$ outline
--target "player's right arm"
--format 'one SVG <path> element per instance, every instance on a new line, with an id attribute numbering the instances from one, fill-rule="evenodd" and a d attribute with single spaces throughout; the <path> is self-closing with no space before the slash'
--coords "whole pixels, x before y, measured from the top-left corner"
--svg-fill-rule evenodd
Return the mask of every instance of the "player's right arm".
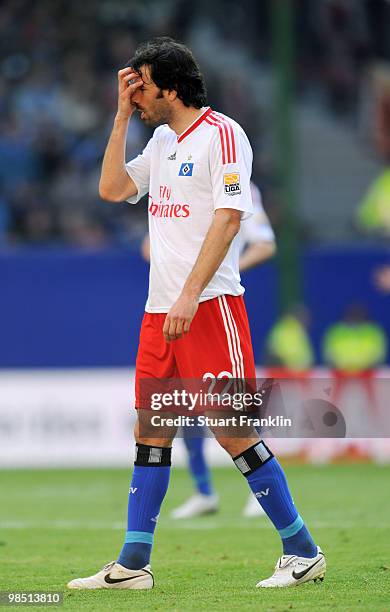
<path id="1" fill-rule="evenodd" d="M 112 202 L 121 202 L 136 195 L 138 190 L 135 183 L 126 170 L 125 163 L 125 154 L 127 133 L 129 120 L 136 108 L 132 101 L 133 94 L 143 84 L 142 80 L 137 73 L 135 73 L 131 67 L 126 67 L 118 72 L 118 108 L 110 138 L 104 154 L 101 176 L 99 186 L 99 191 L 100 197 L 104 200 Z"/>

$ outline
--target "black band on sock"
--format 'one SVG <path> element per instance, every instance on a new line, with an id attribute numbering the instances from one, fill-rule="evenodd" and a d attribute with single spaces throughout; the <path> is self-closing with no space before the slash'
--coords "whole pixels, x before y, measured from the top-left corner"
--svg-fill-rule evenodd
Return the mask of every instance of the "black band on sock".
<path id="1" fill-rule="evenodd" d="M 241 454 L 233 458 L 234 463 L 244 476 L 248 477 L 250 475 L 274 456 L 270 450 L 262 440 L 251 447 L 247 449 Z"/>
<path id="2" fill-rule="evenodd" d="M 150 446 L 136 443 L 136 447 L 135 460 L 134 465 L 139 466 L 159 467 L 162 466 L 171 466 L 171 448 L 160 447 Z"/>

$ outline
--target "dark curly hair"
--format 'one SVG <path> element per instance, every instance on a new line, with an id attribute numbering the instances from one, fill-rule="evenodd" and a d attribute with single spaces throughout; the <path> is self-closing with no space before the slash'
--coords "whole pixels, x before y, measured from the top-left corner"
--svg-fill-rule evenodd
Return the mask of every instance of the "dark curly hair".
<path id="1" fill-rule="evenodd" d="M 175 90 L 179 99 L 188 107 L 192 106 L 199 109 L 206 104 L 207 92 L 204 78 L 192 53 L 185 45 L 167 37 L 158 37 L 142 44 L 136 49 L 134 57 L 128 63 L 136 72 L 140 71 L 141 66 L 145 65 L 149 66 L 151 76 L 155 84 L 162 90 Z"/>

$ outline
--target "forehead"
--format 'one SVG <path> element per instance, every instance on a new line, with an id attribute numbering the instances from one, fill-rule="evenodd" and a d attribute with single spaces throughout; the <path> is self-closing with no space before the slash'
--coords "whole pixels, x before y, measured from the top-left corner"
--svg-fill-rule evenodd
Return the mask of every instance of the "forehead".
<path id="1" fill-rule="evenodd" d="M 150 71 L 150 67 L 148 65 L 144 65 L 140 67 L 139 72 L 144 83 L 144 84 L 148 85 L 155 86 L 155 84 L 151 77 Z"/>

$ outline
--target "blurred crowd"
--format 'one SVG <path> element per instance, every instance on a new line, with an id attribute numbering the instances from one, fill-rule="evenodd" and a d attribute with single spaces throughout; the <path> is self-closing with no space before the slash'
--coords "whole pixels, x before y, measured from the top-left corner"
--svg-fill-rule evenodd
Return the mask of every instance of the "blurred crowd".
<path id="1" fill-rule="evenodd" d="M 325 331 L 321 340 L 319 361 L 333 370 L 336 379 L 351 378 L 362 376 L 365 381 L 374 370 L 386 363 L 388 344 L 386 330 L 376 322 L 370 319 L 368 310 L 364 304 L 356 302 L 347 305 L 341 319 L 331 324 Z M 306 307 L 299 304 L 291 308 L 280 317 L 272 327 L 266 339 L 264 350 L 264 364 L 273 369 L 273 377 L 282 379 L 286 372 L 299 376 L 310 371 L 316 364 L 315 352 L 310 333 L 311 321 L 310 313 Z"/>
<path id="2" fill-rule="evenodd" d="M 0 245 L 35 244 L 68 244 L 94 248 L 110 244 L 128 244 L 143 237 L 146 211 L 141 207 L 103 205 L 97 193 L 100 165 L 116 106 L 116 73 L 128 60 L 139 42 L 157 35 L 170 35 L 189 44 L 199 59 L 208 84 L 210 104 L 236 118 L 249 133 L 255 154 L 254 178 L 262 188 L 266 207 L 274 224 L 278 224 L 275 171 L 268 146 L 272 137 L 258 97 L 256 75 L 266 72 L 272 60 L 271 0 L 248 0 L 244 3 L 223 0 L 188 2 L 183 0 L 41 0 L 14 0 L 0 5 Z M 390 37 L 385 34 L 390 25 L 390 4 L 384 0 L 295 0 L 295 22 L 298 68 L 297 93 L 325 106 L 348 122 L 357 110 L 357 99 L 363 71 L 372 58 L 390 59 Z M 127 154 L 129 159 L 139 152 L 150 133 L 137 119 L 130 123 Z"/>

